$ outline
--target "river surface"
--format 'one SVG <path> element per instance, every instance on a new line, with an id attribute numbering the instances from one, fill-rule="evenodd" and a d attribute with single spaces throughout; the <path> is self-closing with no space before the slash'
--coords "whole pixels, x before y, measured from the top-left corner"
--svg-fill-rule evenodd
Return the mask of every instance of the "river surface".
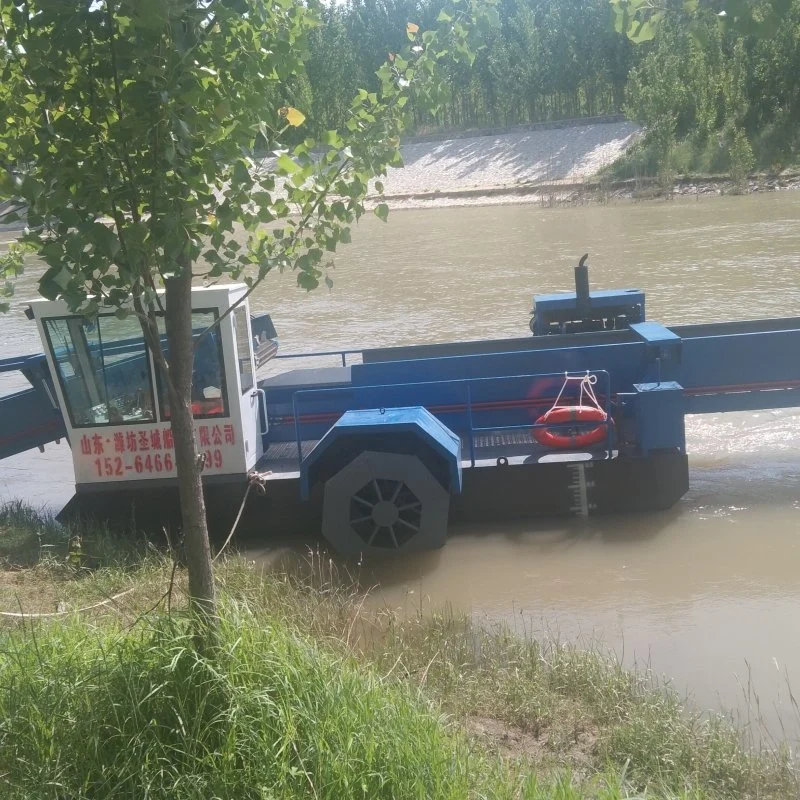
<path id="1" fill-rule="evenodd" d="M 687 441 L 691 466 L 691 492 L 670 512 L 457 529 L 442 551 L 386 565 L 374 572 L 375 601 L 403 609 L 450 607 L 565 641 L 591 642 L 615 651 L 627 664 L 646 665 L 692 697 L 701 708 L 733 710 L 742 720 L 763 721 L 776 738 L 800 739 L 800 718 L 790 699 L 790 687 L 800 694 L 800 409 L 687 417 Z M 533 293 L 572 288 L 572 267 L 583 252 L 590 252 L 590 277 L 594 288 L 640 288 L 647 292 L 648 317 L 667 324 L 800 315 L 800 191 L 739 197 L 548 209 L 529 204 L 395 212 L 387 225 L 371 218 L 354 231 L 353 244 L 336 256 L 333 290 L 306 294 L 294 287 L 293 275 L 271 275 L 253 302 L 254 310 L 271 310 L 285 352 L 526 335 Z M 8 460 L 0 465 L 0 494 L 53 506 L 69 499 L 72 479 L 68 452 L 64 444 Z M 32 323 L 26 323 L 20 308 L 0 320 L 0 338 L 8 355 L 40 349 Z M 33 273 L 18 288 L 18 299 L 36 294 Z M 12 386 L 6 376 L 0 390 Z"/>

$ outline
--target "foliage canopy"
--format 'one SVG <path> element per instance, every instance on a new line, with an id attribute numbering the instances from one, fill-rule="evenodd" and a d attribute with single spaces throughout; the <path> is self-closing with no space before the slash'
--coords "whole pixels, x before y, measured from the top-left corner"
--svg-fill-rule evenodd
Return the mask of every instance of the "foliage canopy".
<path id="1" fill-rule="evenodd" d="M 255 284 L 273 269 L 295 268 L 300 286 L 313 289 L 324 276 L 323 256 L 349 237 L 348 225 L 362 214 L 369 180 L 400 161 L 398 136 L 407 120 L 408 100 L 435 106 L 437 90 L 435 63 L 448 55 L 469 60 L 468 28 L 463 24 L 471 4 L 457 0 L 450 13 L 439 14 L 439 30 L 407 30 L 405 50 L 380 70 L 377 92 L 360 91 L 351 103 L 342 131 L 326 131 L 317 139 L 297 137 L 305 117 L 287 101 L 287 88 L 307 57 L 307 36 L 318 24 L 318 8 L 286 0 L 265 3 L 254 0 L 125 0 L 102 2 L 40 0 L 0 4 L 0 21 L 6 45 L 0 91 L 0 158 L 6 168 L 0 178 L 0 197 L 17 199 L 27 209 L 28 240 L 50 267 L 39 284 L 44 297 L 65 297 L 73 307 L 92 313 L 101 301 L 120 307 L 132 296 L 140 313 L 155 309 L 157 279 L 174 274 L 182 257 L 194 262 L 204 257 L 206 278 L 231 277 Z"/>

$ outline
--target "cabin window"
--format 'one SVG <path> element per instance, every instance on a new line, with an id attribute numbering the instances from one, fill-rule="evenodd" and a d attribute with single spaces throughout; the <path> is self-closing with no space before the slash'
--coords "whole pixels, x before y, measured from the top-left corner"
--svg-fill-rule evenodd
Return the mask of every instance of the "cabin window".
<path id="1" fill-rule="evenodd" d="M 149 358 L 138 321 L 134 318 L 120 319 L 111 315 L 101 315 L 91 320 L 80 317 L 44 318 L 43 324 L 71 421 L 74 428 L 140 423 L 154 420 L 154 400 Z"/>
<path id="2" fill-rule="evenodd" d="M 245 394 L 253 389 L 254 383 L 254 375 L 251 348 L 251 328 L 247 312 L 244 306 L 239 306 L 234 310 L 233 314 L 239 371 L 241 382 L 241 393 Z"/>
<path id="3" fill-rule="evenodd" d="M 191 403 L 194 418 L 228 417 L 226 382 L 220 329 L 217 327 L 201 339 L 201 335 L 217 320 L 218 315 L 216 310 L 197 310 L 192 312 L 192 331 L 195 347 Z M 160 408 L 162 419 L 170 419 L 169 399 L 166 386 L 157 372 L 157 381 L 159 385 Z M 167 360 L 169 361 L 169 354 L 166 342 L 166 331 L 163 317 L 159 317 L 158 322 L 161 338 Z"/>

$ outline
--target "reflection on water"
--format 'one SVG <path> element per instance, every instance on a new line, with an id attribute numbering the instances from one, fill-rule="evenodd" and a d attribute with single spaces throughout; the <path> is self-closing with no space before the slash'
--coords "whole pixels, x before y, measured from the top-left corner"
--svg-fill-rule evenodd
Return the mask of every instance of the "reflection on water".
<path id="1" fill-rule="evenodd" d="M 672 511 L 657 514 L 527 523 L 455 530 L 444 550 L 372 567 L 377 602 L 410 609 L 446 603 L 492 620 L 527 620 L 526 625 L 567 638 L 601 640 L 629 662 L 647 662 L 706 707 L 729 706 L 747 714 L 741 687 L 751 680 L 760 692 L 761 713 L 775 729 L 780 714 L 794 737 L 800 733 L 797 718 L 788 707 L 785 677 L 800 688 L 800 638 L 796 628 L 800 605 L 800 410 L 689 417 L 686 430 L 692 468 L 690 493 Z M 356 229 L 353 245 L 337 255 L 334 292 L 300 293 L 291 276 L 271 275 L 253 301 L 254 310 L 271 310 L 285 352 L 525 335 L 532 293 L 571 288 L 573 263 L 588 250 L 592 284 L 599 288 L 635 287 L 646 291 L 649 318 L 675 323 L 800 315 L 800 192 L 760 196 L 544 210 L 530 205 L 394 213 L 387 226 L 373 219 Z M 72 479 L 64 446 L 48 449 L 49 461 L 27 453 L 0 467 L 6 492 L 60 501 Z M 0 321 L 0 332 L 9 354 L 38 351 L 34 328 L 18 310 Z M 33 276 L 26 276 L 19 295 L 35 294 Z"/>

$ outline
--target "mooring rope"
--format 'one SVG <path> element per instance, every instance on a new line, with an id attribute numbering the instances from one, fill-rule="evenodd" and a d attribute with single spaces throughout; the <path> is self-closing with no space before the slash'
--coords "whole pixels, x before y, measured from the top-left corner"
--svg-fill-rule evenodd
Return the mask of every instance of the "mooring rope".
<path id="1" fill-rule="evenodd" d="M 216 562 L 220 557 L 232 539 L 240 521 L 242 515 L 251 490 L 255 486 L 258 492 L 262 494 L 266 493 L 266 481 L 271 472 L 267 472 L 261 473 L 254 471 L 248 474 L 248 485 L 245 492 L 236 517 L 232 527 L 225 541 L 217 554 L 213 557 L 212 562 Z"/>
<path id="2" fill-rule="evenodd" d="M 45 618 L 62 616 L 71 614 L 82 613 L 116 601 L 121 598 L 133 592 L 136 587 L 132 587 L 120 593 L 97 603 L 77 609 L 71 609 L 60 611 L 46 613 L 32 612 L 0 612 L 0 616 L 4 617 L 19 618 Z"/>

